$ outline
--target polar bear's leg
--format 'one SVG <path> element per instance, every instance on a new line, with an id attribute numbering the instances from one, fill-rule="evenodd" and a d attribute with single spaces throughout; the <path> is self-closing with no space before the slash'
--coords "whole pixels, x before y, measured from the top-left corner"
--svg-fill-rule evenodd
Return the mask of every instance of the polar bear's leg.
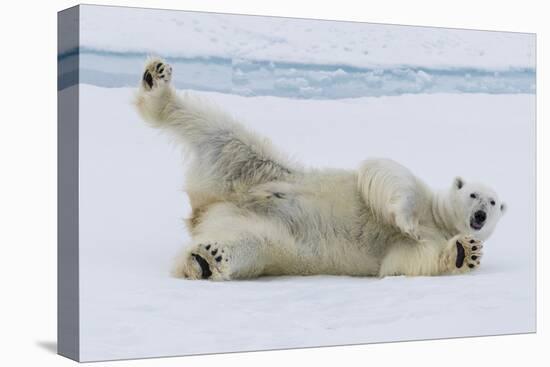
<path id="1" fill-rule="evenodd" d="M 482 255 L 481 251 L 483 246 L 481 242 L 468 236 L 463 235 L 459 235 L 454 237 L 441 247 L 441 243 L 426 241 L 421 241 L 416 244 L 410 243 L 399 243 L 390 248 L 387 254 L 382 261 L 379 273 L 379 276 L 403 275 L 412 276 L 426 276 L 464 273 L 475 269 L 479 266 Z"/>
<path id="2" fill-rule="evenodd" d="M 278 153 L 267 139 L 261 138 L 252 133 L 230 116 L 196 96 L 187 93 L 179 95 L 171 85 L 172 68 L 161 59 L 153 58 L 147 63 L 135 101 L 136 108 L 142 117 L 154 127 L 168 131 L 180 141 L 195 161 L 188 176 L 199 182 L 195 185 L 203 188 L 208 192 L 222 196 L 236 189 L 246 189 L 257 184 L 282 179 L 295 172 L 295 168 Z"/>
<path id="3" fill-rule="evenodd" d="M 185 277 L 193 279 L 202 279 L 223 280 L 249 278 L 257 277 L 268 272 L 273 273 L 274 267 L 280 269 L 279 264 L 291 263 L 295 253 L 293 239 L 286 229 L 278 222 L 269 218 L 260 216 L 229 203 L 224 202 L 211 205 L 197 220 L 192 230 L 193 241 L 176 261 L 173 275 L 177 277 Z"/>
<path id="4" fill-rule="evenodd" d="M 391 246 L 382 261 L 379 272 L 379 277 L 399 275 L 415 276 L 430 275 L 435 275 L 439 273 L 439 263 L 438 259 L 440 251 L 439 246 L 434 246 L 433 244 L 425 242 L 415 244 L 408 242 L 398 243 Z"/>
<path id="5" fill-rule="evenodd" d="M 178 258 L 173 271 L 173 275 L 177 277 L 185 277 L 191 279 L 200 279 L 221 280 L 242 279 L 258 277 L 264 272 L 266 258 L 265 243 L 262 243 L 262 239 L 244 235 L 242 238 L 219 242 L 214 240 L 210 241 L 206 239 L 197 241 Z"/>
<path id="6" fill-rule="evenodd" d="M 358 186 L 364 200 L 377 216 L 386 222 L 397 227 L 404 233 L 415 239 L 419 238 L 418 231 L 420 202 L 425 201 L 426 190 L 421 182 L 405 167 L 389 159 L 371 159 L 363 162 L 359 169 Z"/>

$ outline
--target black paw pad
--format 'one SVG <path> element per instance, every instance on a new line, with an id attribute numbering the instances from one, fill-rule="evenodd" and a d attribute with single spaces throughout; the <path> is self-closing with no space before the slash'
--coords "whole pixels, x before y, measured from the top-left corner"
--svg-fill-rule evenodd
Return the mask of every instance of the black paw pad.
<path id="1" fill-rule="evenodd" d="M 457 268 L 461 268 L 463 265 L 465 257 L 465 253 L 464 248 L 457 240 L 456 244 L 457 250 L 457 255 L 456 262 L 455 264 Z"/>
<path id="2" fill-rule="evenodd" d="M 199 255 L 195 254 L 191 254 L 197 262 L 201 268 L 202 274 L 202 279 L 208 279 L 212 274 L 210 267 L 208 263 L 204 258 Z"/>
<path id="3" fill-rule="evenodd" d="M 152 88 L 153 84 L 153 78 L 151 74 L 147 69 L 144 73 L 143 77 L 143 81 L 147 84 L 149 88 Z"/>
<path id="4" fill-rule="evenodd" d="M 468 268 L 474 268 L 474 266 L 476 265 L 472 264 L 467 265 L 470 267 Z"/>
<path id="5" fill-rule="evenodd" d="M 220 262 L 222 260 L 222 256 L 221 255 L 217 257 L 214 259 L 218 262 Z"/>
<path id="6" fill-rule="evenodd" d="M 476 251 L 478 249 L 477 246 L 473 246 L 472 249 L 472 251 Z"/>
<path id="7" fill-rule="evenodd" d="M 478 257 L 475 255 L 471 256 L 472 261 L 473 260 L 476 260 Z"/>
<path id="8" fill-rule="evenodd" d="M 217 254 L 218 250 L 219 249 L 213 249 L 215 250 L 211 251 L 212 256 L 215 256 Z"/>

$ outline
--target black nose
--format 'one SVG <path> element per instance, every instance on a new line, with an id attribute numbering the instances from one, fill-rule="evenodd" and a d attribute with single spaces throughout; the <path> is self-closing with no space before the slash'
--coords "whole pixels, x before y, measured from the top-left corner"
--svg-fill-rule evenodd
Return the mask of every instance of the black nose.
<path id="1" fill-rule="evenodd" d="M 477 223 L 483 223 L 486 219 L 486 212 L 479 210 L 474 213 L 474 217 Z"/>

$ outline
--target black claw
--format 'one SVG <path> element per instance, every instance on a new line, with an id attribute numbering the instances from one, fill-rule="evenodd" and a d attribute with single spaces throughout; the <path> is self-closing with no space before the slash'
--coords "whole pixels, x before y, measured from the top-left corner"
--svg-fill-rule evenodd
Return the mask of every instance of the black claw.
<path id="1" fill-rule="evenodd" d="M 210 244 L 206 246 L 206 250 L 209 250 L 211 246 Z"/>
<path id="2" fill-rule="evenodd" d="M 215 250 L 211 251 L 212 256 L 215 256 L 217 254 L 218 250 L 219 249 L 213 249 Z"/>
<path id="3" fill-rule="evenodd" d="M 208 263 L 204 258 L 199 255 L 195 254 L 191 254 L 197 262 L 201 268 L 202 274 L 202 279 L 208 279 L 212 274 L 210 267 Z"/>
<path id="4" fill-rule="evenodd" d="M 220 262 L 222 260 L 222 256 L 221 255 L 217 257 L 214 259 L 218 262 Z"/>
<path id="5" fill-rule="evenodd" d="M 152 76 L 148 70 L 147 69 L 144 73 L 143 78 L 144 82 L 150 87 L 148 88 L 152 88 L 153 84 L 153 80 Z"/>
<path id="6" fill-rule="evenodd" d="M 461 268 L 463 266 L 465 255 L 464 247 L 461 245 L 459 241 L 456 242 L 457 251 L 457 255 L 456 262 L 455 264 L 457 268 Z"/>

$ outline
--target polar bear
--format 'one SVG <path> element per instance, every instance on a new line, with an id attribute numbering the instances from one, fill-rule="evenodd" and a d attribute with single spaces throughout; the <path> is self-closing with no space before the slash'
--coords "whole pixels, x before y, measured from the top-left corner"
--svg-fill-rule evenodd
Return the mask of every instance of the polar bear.
<path id="1" fill-rule="evenodd" d="M 178 95 L 171 85 L 172 68 L 161 59 L 153 58 L 148 60 L 135 100 L 137 111 L 151 126 L 167 131 L 183 144 L 187 157 L 191 158 L 186 177 L 185 186 L 193 211 L 187 222 L 192 241 L 177 259 L 173 275 L 193 279 L 228 280 L 258 277 L 264 275 L 303 275 L 324 274 L 383 277 L 393 275 L 419 276 L 464 273 L 476 269 L 482 256 L 482 242 L 491 235 L 505 208 L 495 192 L 482 184 L 468 182 L 458 176 L 447 191 L 434 192 L 402 165 L 387 159 L 365 160 L 357 170 L 307 169 L 289 160 L 274 148 L 269 141 L 254 134 L 230 116 L 192 94 Z"/>

